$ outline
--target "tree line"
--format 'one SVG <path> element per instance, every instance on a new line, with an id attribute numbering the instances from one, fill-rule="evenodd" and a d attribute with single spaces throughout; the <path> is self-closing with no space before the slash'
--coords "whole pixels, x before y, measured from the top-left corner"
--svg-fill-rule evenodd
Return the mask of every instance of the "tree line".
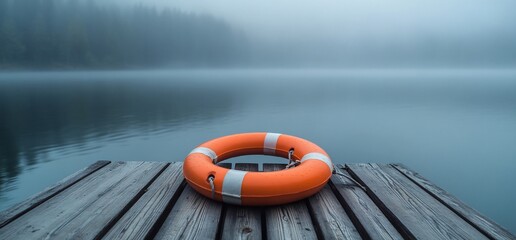
<path id="1" fill-rule="evenodd" d="M 173 9 L 158 9 L 141 5 L 130 7 L 117 7 L 113 5 L 100 4 L 90 0 L 0 0 L 0 67 L 47 68 L 72 67 L 93 67 L 97 68 L 110 67 L 200 66 L 208 66 L 232 64 L 240 61 L 244 58 L 246 41 L 244 34 L 234 29 L 226 22 L 208 15 L 189 13 Z"/>

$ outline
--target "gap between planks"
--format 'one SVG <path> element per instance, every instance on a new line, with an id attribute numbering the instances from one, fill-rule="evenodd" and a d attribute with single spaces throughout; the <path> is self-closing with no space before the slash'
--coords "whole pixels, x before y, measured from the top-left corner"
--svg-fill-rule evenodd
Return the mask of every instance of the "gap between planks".
<path id="1" fill-rule="evenodd" d="M 329 185 L 310 198 L 287 205 L 257 208 L 236 206 L 218 203 L 204 197 L 191 189 L 184 181 L 177 181 L 182 175 L 181 162 L 164 166 L 138 191 L 130 201 L 109 219 L 104 227 L 96 234 L 94 238 L 109 238 L 113 237 L 126 238 L 179 238 L 183 237 L 219 239 L 286 239 L 294 236 L 306 239 L 402 239 L 401 232 L 405 238 L 412 239 L 414 226 L 406 226 L 406 218 L 398 219 L 391 209 L 394 205 L 385 203 L 385 196 L 378 196 L 378 188 L 371 187 L 371 182 L 364 181 L 365 175 L 352 170 L 338 169 L 347 173 L 369 189 L 367 193 L 345 178 L 338 176 L 333 176 Z M 400 175 L 405 178 L 394 180 L 424 192 L 458 215 L 470 225 L 475 227 L 475 221 L 487 222 L 487 226 L 477 227 L 480 231 L 487 227 L 487 232 L 493 232 L 490 238 L 499 239 L 516 239 L 492 221 L 487 220 L 473 210 L 472 216 L 462 216 L 463 211 L 471 209 L 450 195 L 413 172 L 398 165 L 372 165 L 366 166 L 377 166 L 379 172 L 389 170 L 389 177 Z M 108 161 L 100 161 L 63 180 L 49 189 L 21 203 L 0 215 L 0 223 L 6 225 L 57 196 L 110 164 Z M 255 170 L 259 167 L 252 164 L 235 164 L 235 169 L 247 170 Z M 267 171 L 284 169 L 284 164 L 265 164 L 263 169 Z M 197 208 L 200 204 L 201 208 L 191 214 L 180 209 Z M 189 227 L 197 221 L 201 224 L 202 228 Z M 137 231 L 130 232 L 125 226 L 134 226 Z M 146 221 L 134 218 L 134 214 L 142 216 Z M 177 215 L 187 218 L 187 222 L 178 219 Z M 179 221 L 179 227 L 170 226 Z M 456 211 L 456 205 L 463 208 Z M 156 212 L 148 211 L 156 207 Z M 89 234 L 73 236 L 93 236 Z M 177 170 L 170 170 L 174 165 Z M 469 217 L 476 217 L 468 222 Z M 167 181 L 174 184 L 166 185 Z"/>

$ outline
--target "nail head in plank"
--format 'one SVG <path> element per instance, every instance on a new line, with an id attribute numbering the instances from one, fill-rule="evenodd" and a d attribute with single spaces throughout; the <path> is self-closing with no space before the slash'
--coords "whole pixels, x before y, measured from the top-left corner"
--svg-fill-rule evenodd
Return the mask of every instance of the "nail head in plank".
<path id="1" fill-rule="evenodd" d="M 46 201 L 64 190 L 69 187 L 78 182 L 87 176 L 103 167 L 110 163 L 110 161 L 97 161 L 97 162 L 87 167 L 82 169 L 60 181 L 52 186 L 22 202 L 13 206 L 6 210 L 0 213 L 0 228 L 6 225 L 18 217 L 22 215 Z"/>
<path id="2" fill-rule="evenodd" d="M 262 239 L 261 216 L 261 212 L 259 208 L 255 207 L 233 206 L 228 206 L 226 212 L 224 226 L 222 234 L 222 239 Z"/>
<path id="3" fill-rule="evenodd" d="M 174 206 L 172 210 L 166 219 L 161 228 L 155 237 L 155 239 L 216 239 L 217 231 L 222 209 L 222 204 L 205 197 L 199 194 L 187 185 Z"/>
<path id="4" fill-rule="evenodd" d="M 265 210 L 266 224 L 267 239 L 318 239 L 305 201 L 303 200 L 293 203 L 269 207 Z M 285 169 L 285 164 L 264 164 L 264 171 L 276 171 Z"/>
<path id="5" fill-rule="evenodd" d="M 404 239 L 401 235 L 387 218 L 363 190 L 352 181 L 345 177 L 337 175 L 333 175 L 331 179 L 332 185 L 337 192 L 337 197 L 342 199 L 341 202 L 351 211 L 352 217 L 357 220 L 370 239 Z M 335 171 L 338 171 L 349 176 L 350 176 L 348 172 L 342 169 L 342 165 Z"/>
<path id="6" fill-rule="evenodd" d="M 238 206 L 234 205 L 227 204 L 223 230 L 222 235 L 222 239 L 262 239 L 261 212 L 259 208 L 255 207 Z M 234 168 L 238 170 L 249 171 L 258 171 L 258 164 L 253 164 L 237 163 Z"/>
<path id="7" fill-rule="evenodd" d="M 494 239 L 516 239 L 516 237 L 491 220 L 483 216 L 477 211 L 468 206 L 458 199 L 415 172 L 400 164 L 393 164 L 392 166 L 398 170 L 440 201 L 446 205 L 458 214 L 469 221 L 469 222 L 482 230 L 487 235 Z"/>
<path id="8" fill-rule="evenodd" d="M 167 164 L 163 163 L 135 162 L 114 162 L 90 175 L 22 216 L 9 224 L 9 228 L 5 228 L 0 231 L 0 239 L 42 239 L 46 238 L 57 239 L 92 239 L 102 232 L 105 227 L 117 219 L 126 207 L 163 168 Z"/>
<path id="9" fill-rule="evenodd" d="M 144 194 L 139 199 L 115 224 L 104 237 L 107 239 L 145 239 L 148 235 L 167 206 L 174 198 L 178 198 L 181 190 L 181 186 L 185 183 L 182 171 L 182 162 L 176 162 L 170 164 L 150 186 L 146 190 Z"/>
<path id="10" fill-rule="evenodd" d="M 485 236 L 458 216 L 453 212 L 391 166 L 389 165 L 367 164 L 351 164 L 346 166 L 348 166 L 352 174 L 365 184 L 368 189 L 368 193 L 373 199 L 378 206 L 383 207 L 395 223 L 401 223 L 408 237 L 420 239 L 446 239 L 450 238 L 467 239 L 488 239 Z"/>

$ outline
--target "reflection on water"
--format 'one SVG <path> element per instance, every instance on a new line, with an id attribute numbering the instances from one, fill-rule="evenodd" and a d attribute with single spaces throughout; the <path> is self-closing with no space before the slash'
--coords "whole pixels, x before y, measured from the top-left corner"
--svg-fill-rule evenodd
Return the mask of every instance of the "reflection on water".
<path id="1" fill-rule="evenodd" d="M 131 78 L 126 81 L 119 81 L 101 76 L 84 77 L 76 79 L 68 74 L 62 75 L 43 74 L 32 78 L 21 78 L 4 76 L 0 84 L 0 192 L 2 198 L 9 189 L 10 183 L 25 169 L 47 160 L 52 160 L 45 157 L 46 153 L 58 151 L 63 155 L 81 153 L 85 154 L 103 146 L 90 142 L 123 140 L 133 135 L 142 135 L 165 134 L 176 129 L 186 122 L 190 124 L 194 122 L 216 119 L 230 110 L 233 101 L 230 94 L 225 94 L 223 88 L 216 91 L 200 86 L 193 86 L 182 84 L 157 84 L 138 78 Z"/>
<path id="2" fill-rule="evenodd" d="M 516 71 L 358 71 L 206 70 L 192 71 L 171 71 L 85 72 L 0 74 L 0 209 L 21 200 L 81 168 L 101 159 L 116 160 L 181 161 L 192 148 L 209 139 L 238 132 L 261 131 L 281 132 L 306 138 L 324 147 L 336 162 L 400 162 L 421 173 L 514 232 L 516 228 L 514 221 L 515 210 L 509 210 L 516 199 L 516 193 L 508 191 L 516 181 L 516 89 Z M 240 157 L 238 161 L 264 161 L 259 156 Z"/>

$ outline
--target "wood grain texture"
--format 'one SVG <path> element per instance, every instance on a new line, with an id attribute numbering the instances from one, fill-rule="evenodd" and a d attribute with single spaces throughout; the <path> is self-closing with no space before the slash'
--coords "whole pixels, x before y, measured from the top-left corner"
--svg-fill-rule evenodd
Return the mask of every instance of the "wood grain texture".
<path id="1" fill-rule="evenodd" d="M 309 199 L 286 205 L 258 208 L 227 205 L 213 201 L 200 195 L 184 183 L 182 172 L 182 163 L 171 164 L 142 162 L 112 162 L 102 161 L 82 170 L 63 180 L 39 194 L 2 213 L 0 220 L 5 226 L 0 228 L 0 239 L 93 239 L 103 237 L 107 239 L 142 239 L 154 237 L 158 239 L 300 239 L 357 239 L 361 237 L 375 239 L 402 239 L 402 235 L 409 239 L 516 239 L 513 235 L 451 195 L 414 172 L 400 165 L 350 164 L 348 169 L 337 169 L 359 181 L 368 188 L 367 193 L 346 177 L 334 175 L 330 184 Z M 285 164 L 263 164 L 264 171 L 284 170 Z M 236 169 L 258 171 L 258 164 L 235 164 Z"/>
<path id="2" fill-rule="evenodd" d="M 363 189 L 359 187 L 353 182 L 347 178 L 334 174 L 331 180 L 333 186 L 337 193 L 337 197 L 342 199 L 341 201 L 349 210 L 352 218 L 355 218 L 359 223 L 370 239 L 404 239 L 388 219 L 363 190 Z M 349 173 L 342 169 L 343 165 L 339 165 L 335 170 L 349 176 Z"/>
<path id="3" fill-rule="evenodd" d="M 346 213 L 343 207 L 339 202 L 329 186 L 327 185 L 318 193 L 308 199 L 309 207 L 313 216 L 314 223 L 320 231 L 320 233 L 324 239 L 361 239 L 359 233 Z"/>
<path id="4" fill-rule="evenodd" d="M 222 209 L 222 204 L 205 197 L 194 191 L 191 187 L 187 185 L 160 229 L 154 239 L 215 239 L 216 237 Z"/>
<path id="5" fill-rule="evenodd" d="M 261 212 L 260 208 L 254 207 L 250 207 L 231 205 L 227 204 L 222 234 L 222 239 L 262 239 Z M 234 168 L 238 170 L 249 171 L 258 171 L 258 164 L 243 164 L 237 163 Z"/>
<path id="6" fill-rule="evenodd" d="M 305 201 L 299 201 L 294 203 L 269 207 L 265 210 L 266 224 L 267 239 L 317 239 L 315 229 L 312 223 L 308 209 L 306 205 Z"/>
<path id="7" fill-rule="evenodd" d="M 151 231 L 158 219 L 172 200 L 178 198 L 181 190 L 185 183 L 182 171 L 182 162 L 177 162 L 169 165 L 151 185 L 146 189 L 144 194 L 139 199 L 116 223 L 104 237 L 106 239 L 145 239 Z"/>
<path id="8" fill-rule="evenodd" d="M 487 239 L 487 237 L 481 233 L 449 209 L 434 198 L 390 165 L 366 164 L 351 164 L 346 166 L 348 166 L 352 174 L 363 182 L 368 188 L 368 195 L 374 200 L 376 204 L 382 208 L 389 214 L 390 220 L 398 224 L 402 224 L 406 237 L 421 239 Z"/>
<path id="9" fill-rule="evenodd" d="M 267 239 L 318 239 L 305 201 L 303 200 L 294 203 L 276 206 L 268 207 L 265 211 Z M 263 169 L 266 171 L 276 171 L 285 169 L 285 164 L 264 164 Z"/>
<path id="10" fill-rule="evenodd" d="M 248 171 L 257 172 L 259 168 L 259 164 L 253 163 L 235 163 L 235 165 L 234 169 Z"/>
<path id="11" fill-rule="evenodd" d="M 410 170 L 404 166 L 399 164 L 393 164 L 392 166 L 398 170 L 428 192 L 430 194 L 461 216 L 469 222 L 477 227 L 481 231 L 492 239 L 516 239 L 516 237 L 491 220 L 485 217 L 477 211 L 468 206 L 458 199 L 412 170 Z"/>
<path id="12" fill-rule="evenodd" d="M 274 164 L 264 163 L 263 166 L 263 171 L 266 172 L 271 171 L 275 171 L 284 170 L 286 166 L 286 164 Z"/>
<path id="13" fill-rule="evenodd" d="M 85 168 L 80 170 L 51 186 L 47 188 L 43 191 L 16 205 L 0 213 L 0 228 L 3 227 L 12 221 L 17 218 L 51 198 L 89 175 L 110 163 L 110 161 L 99 161 Z"/>
<path id="14" fill-rule="evenodd" d="M 254 207 L 232 206 L 228 206 L 226 213 L 224 222 L 224 226 L 222 234 L 222 239 L 262 239 L 261 216 L 261 212 L 260 208 Z"/>
<path id="15" fill-rule="evenodd" d="M 163 168 L 167 164 L 163 163 L 135 162 L 114 162 L 90 175 L 27 213 L 10 223 L 8 228 L 0 228 L 0 239 L 92 239 L 96 237 L 120 215 L 128 205 Z"/>

